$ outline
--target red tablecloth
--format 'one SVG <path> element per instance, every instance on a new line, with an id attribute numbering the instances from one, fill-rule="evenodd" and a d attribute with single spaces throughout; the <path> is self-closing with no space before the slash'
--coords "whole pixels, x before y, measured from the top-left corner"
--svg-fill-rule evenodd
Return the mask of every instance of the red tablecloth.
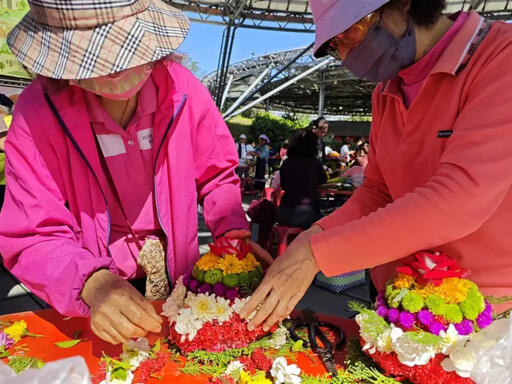
<path id="1" fill-rule="evenodd" d="M 40 358 L 44 361 L 48 362 L 78 355 L 84 358 L 92 374 L 97 372 L 99 361 L 103 352 L 111 356 L 118 356 L 121 352 L 121 347 L 111 345 L 97 338 L 92 332 L 89 326 L 88 319 L 84 318 L 65 318 L 52 309 L 20 313 L 0 316 L 0 321 L 24 319 L 28 325 L 29 332 L 44 335 L 44 338 L 34 338 L 28 337 L 23 339 L 19 344 L 25 344 L 29 350 L 28 355 Z M 162 371 L 163 380 L 153 379 L 150 383 L 204 383 L 208 380 L 204 377 L 197 377 L 185 376 L 178 371 L 180 363 L 168 363 Z M 348 340 L 357 336 L 358 328 L 355 321 L 331 316 L 318 315 L 320 319 L 337 325 L 344 331 Z M 325 372 L 322 363 L 314 364 L 310 358 L 300 354 L 296 363 L 308 374 L 321 374 Z M 81 329 L 80 337 L 88 340 L 68 349 L 63 349 L 54 345 L 55 342 L 63 341 L 72 339 L 74 334 Z M 147 336 L 151 343 L 155 342 L 157 338 L 165 336 L 165 325 L 161 334 L 151 334 Z M 337 362 L 342 363 L 344 359 L 343 349 L 336 357 Z M 161 303 L 153 303 L 159 313 L 161 310 Z"/>

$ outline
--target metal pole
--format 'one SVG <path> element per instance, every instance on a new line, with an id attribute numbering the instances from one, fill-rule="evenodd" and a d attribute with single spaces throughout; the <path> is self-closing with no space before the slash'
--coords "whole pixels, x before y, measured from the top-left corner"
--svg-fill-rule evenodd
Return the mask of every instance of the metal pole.
<path id="1" fill-rule="evenodd" d="M 231 30 L 232 26 L 229 23 L 226 28 L 226 33 L 223 45 L 223 49 L 221 53 L 222 58 L 221 62 L 219 78 L 218 79 L 216 93 L 216 98 L 215 96 L 217 106 L 220 107 L 221 98 L 222 98 L 223 85 L 225 78 L 225 73 L 226 69 L 225 65 L 227 56 L 229 49 Z"/>
<path id="2" fill-rule="evenodd" d="M 292 60 L 280 68 L 277 72 L 273 74 L 262 84 L 253 91 L 240 102 L 239 105 L 243 105 L 247 100 L 249 100 L 263 88 L 279 75 L 293 64 L 308 51 L 313 47 L 314 43 L 311 43 L 311 44 L 294 57 Z"/>
<path id="3" fill-rule="evenodd" d="M 225 117 L 229 115 L 235 108 L 239 106 L 240 102 L 244 99 L 246 95 L 254 89 L 268 73 L 272 67 L 272 65 L 269 65 L 260 75 L 244 92 L 232 105 L 223 115 L 223 117 Z"/>
<path id="4" fill-rule="evenodd" d="M 323 116 L 324 105 L 325 87 L 325 73 L 323 70 L 320 75 L 321 79 L 320 82 L 319 95 L 319 99 L 318 116 Z"/>
<path id="5" fill-rule="evenodd" d="M 326 65 L 332 61 L 332 58 L 327 58 L 315 66 L 311 68 L 278 87 L 242 108 L 227 117 L 233 117 L 242 113 L 251 108 L 255 105 L 265 100 L 284 89 L 293 84 L 304 77 L 318 70 Z"/>
<path id="6" fill-rule="evenodd" d="M 224 104 L 230 89 L 234 76 L 231 74 L 228 79 L 227 84 L 223 93 L 222 99 L 221 101 L 220 108 L 218 109 L 222 110 Z"/>

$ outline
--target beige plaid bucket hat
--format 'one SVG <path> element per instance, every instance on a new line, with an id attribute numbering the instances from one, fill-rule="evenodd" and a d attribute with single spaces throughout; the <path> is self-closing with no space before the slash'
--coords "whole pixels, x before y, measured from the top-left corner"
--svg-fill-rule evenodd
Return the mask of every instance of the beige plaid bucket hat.
<path id="1" fill-rule="evenodd" d="M 8 35 L 7 42 L 11 50 L 20 62 L 34 73 L 56 79 L 85 79 L 104 76 L 158 60 L 175 51 L 181 44 L 188 33 L 189 21 L 185 14 L 159 0 L 28 0 L 30 10 Z"/>

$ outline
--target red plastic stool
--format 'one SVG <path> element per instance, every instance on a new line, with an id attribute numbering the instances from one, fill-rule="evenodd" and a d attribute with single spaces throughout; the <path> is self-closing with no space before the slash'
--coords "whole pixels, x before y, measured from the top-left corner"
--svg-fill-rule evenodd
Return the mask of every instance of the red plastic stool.
<path id="1" fill-rule="evenodd" d="M 289 244 L 293 239 L 290 237 L 296 237 L 305 230 L 299 227 L 291 227 L 279 225 L 275 225 L 270 233 L 267 245 L 267 251 L 272 254 L 272 250 L 273 246 L 274 238 L 277 234 L 278 245 L 277 252 L 277 256 L 281 255 L 285 250 Z"/>
<path id="2" fill-rule="evenodd" d="M 272 202 L 274 201 L 273 196 L 274 192 L 274 188 L 265 188 L 264 192 L 263 190 L 262 200 L 265 199 Z"/>

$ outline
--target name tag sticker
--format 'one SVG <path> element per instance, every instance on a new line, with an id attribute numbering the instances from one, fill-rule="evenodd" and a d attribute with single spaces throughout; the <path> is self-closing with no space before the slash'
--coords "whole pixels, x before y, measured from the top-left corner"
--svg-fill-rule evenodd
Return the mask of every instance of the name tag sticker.
<path id="1" fill-rule="evenodd" d="M 99 144 L 105 158 L 115 156 L 126 153 L 126 149 L 123 140 L 120 135 L 116 134 L 98 134 L 97 137 Z"/>
<path id="2" fill-rule="evenodd" d="M 453 131 L 454 130 L 440 130 L 442 131 L 438 131 L 437 139 L 438 138 L 448 138 L 452 135 Z"/>
<path id="3" fill-rule="evenodd" d="M 153 147 L 153 128 L 148 128 L 138 131 L 137 133 L 140 150 L 145 150 L 152 149 Z"/>

